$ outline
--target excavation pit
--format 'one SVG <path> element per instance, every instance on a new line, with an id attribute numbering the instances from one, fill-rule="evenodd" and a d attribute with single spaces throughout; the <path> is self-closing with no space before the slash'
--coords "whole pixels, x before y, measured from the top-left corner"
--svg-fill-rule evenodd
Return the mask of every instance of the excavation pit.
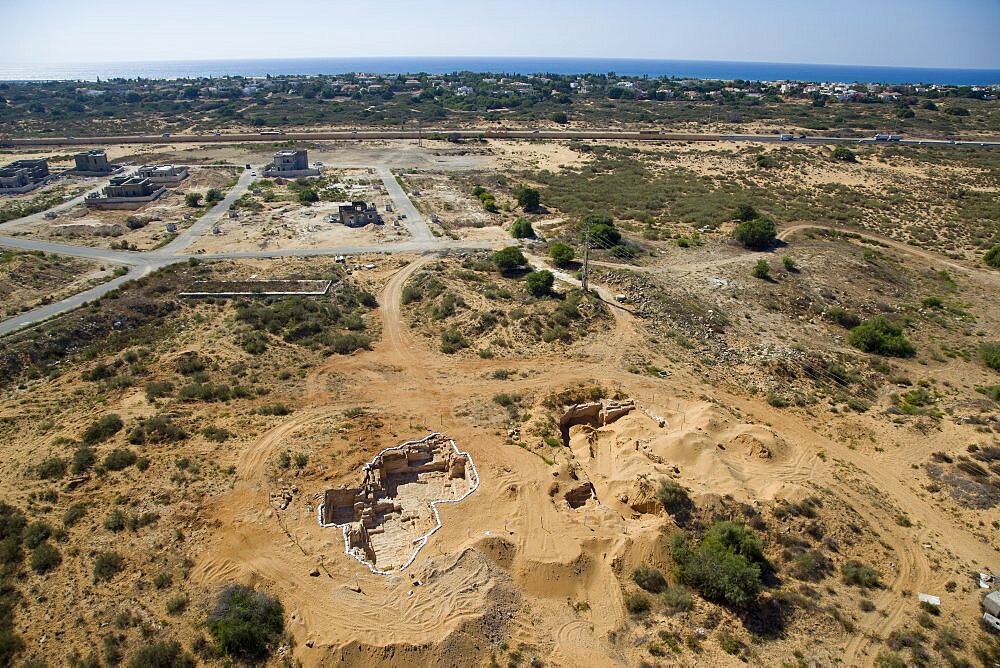
<path id="1" fill-rule="evenodd" d="M 479 486 L 479 477 L 470 456 L 458 449 L 453 440 L 434 433 L 423 439 L 412 441 L 384 450 L 363 468 L 363 481 L 359 486 L 328 489 L 318 510 L 320 524 L 325 527 L 339 527 L 343 531 L 346 553 L 367 566 L 374 573 L 386 574 L 400 571 L 410 565 L 427 541 L 441 526 L 437 505 L 461 501 Z"/>

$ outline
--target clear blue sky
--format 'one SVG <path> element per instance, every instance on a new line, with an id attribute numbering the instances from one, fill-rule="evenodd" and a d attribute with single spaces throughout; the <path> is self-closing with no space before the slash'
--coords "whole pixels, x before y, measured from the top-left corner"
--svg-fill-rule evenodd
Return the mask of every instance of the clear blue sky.
<path id="1" fill-rule="evenodd" d="M 9 64 L 240 58 L 371 56 L 527 56 L 616 57 L 790 62 L 896 66 L 1000 68 L 1000 0 L 493 0 L 377 0 L 372 2 L 333 0 L 240 0 L 0 0 L 0 60 Z"/>

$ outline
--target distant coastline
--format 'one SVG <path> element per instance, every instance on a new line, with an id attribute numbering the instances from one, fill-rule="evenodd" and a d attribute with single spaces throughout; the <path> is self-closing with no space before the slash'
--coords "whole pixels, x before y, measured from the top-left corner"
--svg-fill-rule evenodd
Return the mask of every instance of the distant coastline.
<path id="1" fill-rule="evenodd" d="M 0 81 L 82 80 L 129 78 L 166 79 L 237 76 L 344 74 L 352 71 L 379 74 L 399 74 L 418 73 L 439 74 L 462 71 L 520 74 L 603 74 L 611 72 L 624 76 L 674 77 L 701 79 L 744 80 L 905 84 L 978 85 L 1000 84 L 1000 69 L 922 68 L 753 62 L 600 58 L 429 57 L 347 57 L 340 58 L 253 59 L 61 64 L 0 64 Z"/>

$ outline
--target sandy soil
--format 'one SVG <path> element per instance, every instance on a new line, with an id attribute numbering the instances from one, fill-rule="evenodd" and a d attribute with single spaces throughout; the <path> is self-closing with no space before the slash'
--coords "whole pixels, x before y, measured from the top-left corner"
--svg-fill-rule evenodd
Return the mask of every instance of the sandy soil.
<path id="1" fill-rule="evenodd" d="M 63 565 L 45 577 L 27 572 L 24 587 L 33 594 L 15 618 L 32 658 L 51 655 L 52 637 L 84 654 L 120 608 L 141 617 L 155 638 L 180 638 L 186 647 L 203 635 L 204 617 L 219 587 L 237 580 L 267 590 L 283 601 L 290 635 L 273 661 L 292 658 L 306 665 L 477 665 L 538 659 L 555 666 L 794 664 L 872 665 L 893 631 L 918 628 L 918 591 L 942 596 L 942 613 L 931 623 L 956 630 L 964 657 L 987 638 L 978 625 L 980 593 L 970 574 L 1000 567 L 1000 506 L 971 507 L 927 474 L 930 460 L 961 462 L 998 443 L 997 407 L 975 388 L 997 383 L 997 375 L 975 360 L 977 343 L 998 338 L 997 274 L 902 243 L 825 237 L 790 224 L 782 235 L 800 270 L 784 271 L 772 253 L 772 281 L 753 279 L 748 270 L 760 256 L 728 244 L 724 228 L 690 249 L 658 241 L 640 267 L 625 267 L 595 251 L 595 280 L 627 300 L 572 343 L 535 343 L 513 312 L 519 305 L 486 295 L 481 286 L 502 279 L 484 271 L 448 283 L 474 307 L 453 321 L 472 344 L 459 354 L 446 355 L 402 300 L 404 288 L 420 271 L 458 277 L 462 258 L 382 256 L 350 279 L 377 296 L 379 306 L 362 320 L 376 339 L 369 350 L 336 356 L 270 335 L 265 353 L 247 353 L 235 305 L 211 302 L 179 304 L 168 337 L 151 346 L 138 374 L 186 383 L 174 370 L 182 353 L 208 356 L 211 379 L 259 387 L 252 396 L 224 403 L 190 403 L 170 397 L 150 401 L 141 386 L 94 386 L 79 374 L 120 353 L 73 361 L 51 379 L 34 380 L 2 397 L 0 484 L 8 498 L 56 525 L 72 500 L 94 502 L 87 522 L 67 531 Z M 357 483 L 361 467 L 382 449 L 433 431 L 445 433 L 475 460 L 482 486 L 464 502 L 440 507 L 442 526 L 405 572 L 377 576 L 345 553 L 340 529 L 319 527 L 316 510 L 326 488 Z M 634 567 L 651 564 L 671 575 L 670 535 L 735 516 L 755 526 L 778 575 L 753 611 L 730 610 L 695 596 L 690 610 L 673 615 L 658 605 L 645 616 L 628 612 Z M 117 412 L 130 427 L 141 418 L 167 412 L 192 428 L 185 442 L 140 446 L 153 463 L 143 478 L 130 469 L 78 483 L 41 481 L 31 472 L 42 457 L 67 456 L 95 413 Z M 253 248 L 262 243 L 313 244 L 339 233 L 320 221 L 322 210 L 281 204 L 222 223 L 223 235 L 202 240 L 203 248 Z M 398 145 L 371 148 L 346 145 L 319 149 L 309 157 L 341 167 L 363 159 L 420 169 L 428 201 L 458 203 L 460 194 L 443 172 L 493 160 L 488 156 L 439 156 Z M 845 344 L 846 332 L 822 316 L 835 303 L 868 318 L 883 312 L 903 316 L 919 353 L 914 359 L 886 360 L 863 355 Z M 608 425 L 571 427 L 568 444 L 552 443 L 560 393 L 593 386 L 636 401 L 636 410 Z M 327 277 L 329 260 L 226 262 L 226 278 Z M 666 515 L 652 493 L 660 479 L 673 479 L 689 489 L 697 510 L 689 523 Z M 135 512 L 156 509 L 161 519 L 151 528 L 111 534 L 99 522 L 112 503 Z M 488 309 L 503 311 L 509 348 L 494 357 L 476 354 L 494 341 L 471 319 Z M 681 158 L 705 172 L 746 169 L 747 156 L 719 155 L 699 144 Z M 791 575 L 791 556 L 802 547 L 823 551 L 832 568 L 816 582 Z M 110 583 L 91 581 L 92 552 L 115 548 L 126 554 L 127 570 Z M 880 572 L 885 587 L 866 591 L 841 582 L 838 569 L 849 559 L 859 559 Z M 503 164 L 565 164 L 565 148 L 526 143 Z M 899 394 L 926 387 L 941 415 L 901 413 Z M 836 368 L 805 365 L 816 354 L 858 376 L 845 390 L 829 381 Z M 184 265 L 156 299 L 170 304 L 170 291 L 198 278 L 199 267 Z M 177 616 L 163 612 L 168 594 L 189 595 L 189 608 Z M 212 424 L 234 433 L 225 443 L 210 442 L 198 429 Z M 809 172 L 816 179 L 848 179 L 841 167 L 824 165 Z M 682 644 L 659 658 L 651 648 L 673 632 Z M 132 649 L 144 640 L 140 623 L 119 630 Z M 725 632 L 744 643 L 740 659 L 722 650 Z M 292 409 L 289 415 L 264 415 L 257 409 L 280 400 Z M 592 483 L 594 495 L 572 505 L 565 494 Z M 162 592 L 149 580 L 164 569 L 175 576 Z M 124 431 L 98 448 L 128 447 Z M 944 295 L 941 310 L 920 304 L 930 294 Z M 282 467 L 280 457 L 297 453 L 308 463 Z M 890 168 L 898 178 L 917 178 L 904 163 Z M 780 623 L 763 614 L 776 606 L 786 611 Z M 812 516 L 786 511 L 809 500 Z M 926 630 L 929 649 L 939 630 Z"/>

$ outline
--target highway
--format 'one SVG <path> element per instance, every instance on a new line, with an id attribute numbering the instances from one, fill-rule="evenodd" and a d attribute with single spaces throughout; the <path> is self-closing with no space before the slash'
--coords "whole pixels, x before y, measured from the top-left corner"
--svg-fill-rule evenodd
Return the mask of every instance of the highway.
<path id="1" fill-rule="evenodd" d="M 526 139 L 569 140 L 617 140 L 666 142 L 684 141 L 780 142 L 780 135 L 758 134 L 676 133 L 653 130 L 626 131 L 613 129 L 575 130 L 504 129 L 490 128 L 470 129 L 441 128 L 414 130 L 340 130 L 301 132 L 294 131 L 277 134 L 245 133 L 203 133 L 160 135 L 122 135 L 83 137 L 0 138 L 0 146 L 30 147 L 127 144 L 208 143 L 309 141 L 328 140 L 400 140 L 426 138 L 431 135 L 452 136 L 467 139 L 521 140 Z M 867 143 L 883 145 L 900 145 L 969 146 L 1000 147 L 1000 142 L 994 138 L 954 140 L 909 137 L 897 142 L 876 142 L 870 137 L 815 137 L 794 140 L 790 143 L 824 144 Z"/>

